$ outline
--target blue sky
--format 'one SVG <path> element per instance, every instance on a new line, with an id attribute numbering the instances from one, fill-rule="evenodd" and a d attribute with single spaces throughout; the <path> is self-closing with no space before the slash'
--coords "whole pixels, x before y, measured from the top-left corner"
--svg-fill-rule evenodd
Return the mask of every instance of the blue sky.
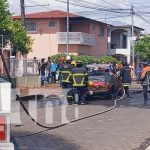
<path id="1" fill-rule="evenodd" d="M 105 11 L 95 10 L 98 8 L 107 9 L 130 9 L 132 4 L 134 5 L 135 10 L 136 14 L 134 17 L 134 24 L 145 29 L 145 33 L 150 33 L 150 0 L 89 0 L 70 0 L 70 3 L 74 5 L 70 5 L 70 11 L 77 14 L 88 17 L 105 22 L 110 23 L 115 21 L 119 21 L 130 24 L 131 23 L 130 10 L 126 10 L 122 13 L 117 11 L 117 13 L 112 13 L 108 11 L 103 12 Z M 57 10 L 62 10 L 66 11 L 66 3 L 59 2 L 62 1 L 67 1 L 65 0 L 38 0 L 25 0 L 26 8 L 26 13 L 38 12 L 42 11 Z M 20 15 L 20 0 L 8 0 L 10 4 L 10 11 L 16 15 Z M 46 6 L 35 6 L 36 4 L 44 5 Z M 85 7 L 74 6 L 76 5 L 84 6 Z M 93 9 L 89 9 L 89 7 L 94 7 Z M 30 6 L 34 6 L 34 7 L 28 7 Z"/>

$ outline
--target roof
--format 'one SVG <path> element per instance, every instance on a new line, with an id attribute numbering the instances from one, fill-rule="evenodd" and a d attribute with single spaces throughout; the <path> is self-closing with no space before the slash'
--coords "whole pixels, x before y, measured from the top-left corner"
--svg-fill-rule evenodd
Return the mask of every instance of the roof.
<path id="1" fill-rule="evenodd" d="M 110 22 L 110 26 L 114 27 L 118 27 L 116 28 L 121 27 L 119 28 L 123 27 L 128 28 L 132 26 L 131 24 L 127 24 L 123 22 L 116 21 L 111 23 Z M 140 29 L 141 30 L 145 30 L 142 28 L 137 26 L 133 26 L 136 28 Z"/>
<path id="2" fill-rule="evenodd" d="M 26 14 L 25 17 L 27 19 L 42 19 L 57 18 L 66 18 L 67 16 L 67 12 L 62 11 L 58 10 L 53 10 L 51 11 L 41 12 L 29 14 Z M 75 14 L 69 13 L 69 17 L 72 18 L 81 18 L 88 19 L 98 22 L 108 25 L 107 23 L 99 21 L 100 20 L 93 19 L 88 17 L 80 16 Z M 21 19 L 21 16 L 13 16 L 13 19 Z"/>
<path id="3" fill-rule="evenodd" d="M 58 10 L 52 10 L 54 11 L 41 12 L 29 14 L 26 14 L 25 18 L 28 19 L 40 19 L 55 18 L 66 18 L 67 16 L 67 12 L 65 12 Z M 76 17 L 80 17 L 80 16 L 70 13 L 69 12 L 69 17 L 76 18 Z M 13 16 L 14 19 L 19 19 L 22 17 L 20 16 Z"/>

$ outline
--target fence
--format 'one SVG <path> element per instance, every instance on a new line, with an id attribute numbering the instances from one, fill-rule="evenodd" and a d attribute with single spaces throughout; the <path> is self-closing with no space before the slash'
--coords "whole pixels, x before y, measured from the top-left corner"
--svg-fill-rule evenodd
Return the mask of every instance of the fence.
<path id="1" fill-rule="evenodd" d="M 18 59 L 12 58 L 9 58 L 5 59 L 5 61 L 11 76 L 14 77 L 32 76 L 38 76 L 39 74 L 39 60 L 31 59 Z M 0 60 L 0 73 L 3 77 L 4 76 L 6 75 L 6 71 L 5 71 L 1 58 Z"/>

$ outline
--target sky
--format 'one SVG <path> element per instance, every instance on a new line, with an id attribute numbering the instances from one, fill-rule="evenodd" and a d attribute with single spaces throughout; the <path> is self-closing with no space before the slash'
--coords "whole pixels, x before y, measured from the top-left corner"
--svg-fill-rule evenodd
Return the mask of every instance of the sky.
<path id="1" fill-rule="evenodd" d="M 110 23 L 118 21 L 121 22 L 128 24 L 131 24 L 131 18 L 130 9 L 133 4 L 135 13 L 134 18 L 134 25 L 145 29 L 145 33 L 150 34 L 150 0 L 69 0 L 70 2 L 70 12 L 83 16 L 98 20 L 103 22 Z M 26 14 L 37 12 L 47 11 L 54 10 L 59 10 L 66 11 L 66 0 L 25 0 L 25 10 Z M 11 13 L 15 15 L 20 15 L 20 0 L 8 0 L 10 6 L 9 8 Z M 110 12 L 110 10 L 112 11 L 114 12 Z M 38 6 L 41 5 L 43 6 Z"/>

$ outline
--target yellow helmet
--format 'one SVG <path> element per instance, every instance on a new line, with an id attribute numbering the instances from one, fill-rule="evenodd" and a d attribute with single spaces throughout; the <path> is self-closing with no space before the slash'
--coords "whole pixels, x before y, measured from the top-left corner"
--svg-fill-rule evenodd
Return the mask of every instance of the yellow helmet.
<path id="1" fill-rule="evenodd" d="M 79 66 L 83 66 L 83 62 L 81 61 L 77 61 L 76 64 L 77 68 Z"/>
<path id="2" fill-rule="evenodd" d="M 70 63 L 75 66 L 76 64 L 76 60 L 75 62 L 74 60 Z"/>

